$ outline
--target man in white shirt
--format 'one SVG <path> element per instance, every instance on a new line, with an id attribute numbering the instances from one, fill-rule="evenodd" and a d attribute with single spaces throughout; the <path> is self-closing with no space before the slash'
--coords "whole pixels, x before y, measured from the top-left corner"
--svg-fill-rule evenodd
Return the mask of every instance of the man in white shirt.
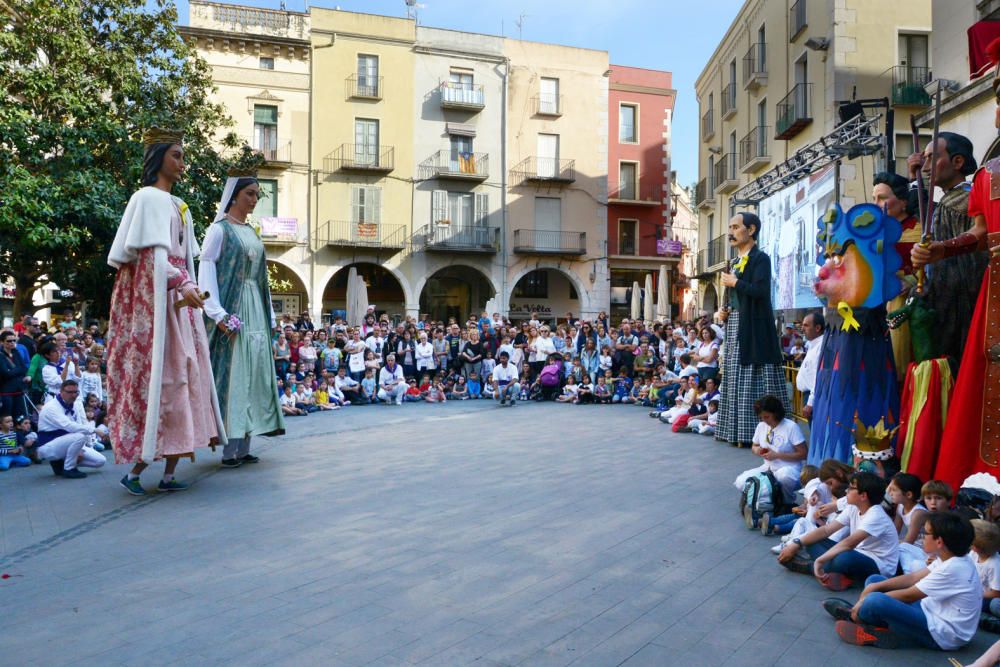
<path id="1" fill-rule="evenodd" d="M 874 473 L 858 472 L 851 476 L 847 492 L 847 508 L 837 518 L 789 542 L 779 555 L 778 562 L 795 571 L 807 573 L 811 571 L 822 585 L 829 590 L 842 591 L 876 573 L 886 577 L 894 575 L 898 564 L 899 544 L 898 531 L 881 506 L 885 490 L 885 482 Z M 829 537 L 845 527 L 849 529 L 848 535 L 835 544 Z M 814 560 L 811 564 L 798 553 L 803 548 Z"/>
<path id="2" fill-rule="evenodd" d="M 360 404 L 363 403 L 360 383 L 347 375 L 345 367 L 341 366 L 338 370 L 336 376 L 333 381 L 334 387 L 344 398 L 352 403 Z"/>
<path id="3" fill-rule="evenodd" d="M 820 310 L 806 315 L 802 325 L 804 335 L 806 339 L 807 351 L 799 369 L 796 380 L 796 386 L 803 395 L 803 416 L 810 420 L 812 419 L 813 394 L 820 357 L 825 337 L 825 318 Z"/>
<path id="4" fill-rule="evenodd" d="M 389 353 L 386 358 L 386 364 L 381 370 L 379 374 L 379 383 L 378 398 L 388 405 L 394 400 L 397 405 L 402 405 L 407 386 L 402 368 L 396 364 L 395 354 Z"/>
<path id="5" fill-rule="evenodd" d="M 78 467 L 100 468 L 106 463 L 104 456 L 89 446 L 95 429 L 88 424 L 82 399 L 77 381 L 70 379 L 63 382 L 60 392 L 54 399 L 47 402 L 39 413 L 37 451 L 39 457 L 50 462 L 54 473 L 70 479 L 86 478 L 86 474 L 78 470 Z"/>
<path id="6" fill-rule="evenodd" d="M 824 608 L 837 620 L 836 630 L 841 639 L 852 644 L 891 648 L 903 645 L 912 645 L 941 650 L 956 650 L 969 643 L 977 631 L 982 600 L 982 585 L 974 562 L 966 557 L 974 538 L 974 530 L 969 520 L 954 512 L 930 512 L 925 519 L 924 550 L 937 556 L 927 568 L 897 577 L 870 576 L 857 603 L 852 607 L 848 602 L 834 598 L 824 601 Z"/>
<path id="7" fill-rule="evenodd" d="M 510 406 L 514 406 L 520 391 L 519 376 L 517 369 L 509 363 L 509 353 L 502 350 L 499 354 L 499 364 L 494 367 L 491 378 L 495 398 L 499 400 L 502 407 L 509 401 Z"/>

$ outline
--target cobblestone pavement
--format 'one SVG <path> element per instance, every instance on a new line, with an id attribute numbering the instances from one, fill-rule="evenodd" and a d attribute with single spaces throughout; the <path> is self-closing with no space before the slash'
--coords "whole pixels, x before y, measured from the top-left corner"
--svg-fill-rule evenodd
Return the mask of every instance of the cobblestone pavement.
<path id="1" fill-rule="evenodd" d="M 825 594 L 812 578 L 783 571 L 767 550 L 774 542 L 742 527 L 732 479 L 752 462 L 750 454 L 699 436 L 676 435 L 635 407 L 532 404 L 503 409 L 485 402 L 355 408 L 289 420 L 290 436 L 256 441 L 261 464 L 223 471 L 209 451 L 178 469 L 194 485 L 184 493 L 133 498 L 117 486 L 125 467 L 110 465 L 82 480 L 54 479 L 47 465 L 0 473 L 0 573 L 0 603 L 5 625 L 0 664 L 9 665 L 466 665 L 693 665 L 946 665 L 946 655 L 924 651 L 882 651 L 843 646 L 819 603 Z M 968 663 L 995 639 L 982 634 L 958 659 Z M 143 481 L 152 488 L 162 469 L 156 465 Z"/>

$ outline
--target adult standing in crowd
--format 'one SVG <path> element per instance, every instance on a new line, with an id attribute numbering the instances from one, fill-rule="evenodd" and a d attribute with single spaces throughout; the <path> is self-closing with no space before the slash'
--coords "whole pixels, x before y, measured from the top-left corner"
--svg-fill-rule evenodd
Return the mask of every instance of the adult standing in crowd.
<path id="1" fill-rule="evenodd" d="M 729 224 L 729 242 L 738 254 L 729 271 L 722 274 L 722 282 L 729 294 L 724 351 L 721 401 L 716 439 L 744 445 L 751 442 L 758 422 L 753 407 L 763 395 L 772 395 L 781 399 L 787 413 L 790 407 L 782 367 L 782 355 L 775 327 L 771 296 L 771 259 L 756 246 L 762 224 L 755 214 L 745 212 L 734 215 Z"/>
<path id="2" fill-rule="evenodd" d="M 807 350 L 796 377 L 796 386 L 802 394 L 803 406 L 803 416 L 811 420 L 812 416 L 813 394 L 822 348 L 825 338 L 826 322 L 822 311 L 815 311 L 807 314 L 803 320 L 802 329 L 807 342 L 806 344 Z"/>
<path id="3" fill-rule="evenodd" d="M 29 388 L 31 380 L 28 374 L 28 365 L 15 348 L 17 341 L 15 334 L 10 330 L 0 331 L 0 414 L 7 414 L 13 416 L 29 414 L 25 401 L 25 393 Z"/>
<path id="4" fill-rule="evenodd" d="M 222 467 L 234 468 L 246 463 L 257 463 L 259 458 L 250 454 L 250 440 L 253 435 L 275 435 L 284 433 L 285 427 L 279 400 L 275 374 L 272 369 L 271 331 L 277 327 L 271 303 L 264 247 L 256 232 L 247 222 L 247 216 L 254 210 L 260 195 L 258 180 L 251 174 L 240 176 L 231 174 L 227 180 L 215 219 L 206 234 L 200 259 L 198 279 L 199 288 L 208 295 L 205 304 L 206 323 L 210 327 L 209 342 L 214 380 L 228 441 L 223 450 Z M 315 368 L 315 352 L 307 335 L 307 340 Z"/>
<path id="5" fill-rule="evenodd" d="M 146 132 L 141 189 L 130 198 L 107 260 L 117 271 L 112 297 L 108 338 L 108 423 L 117 463 L 133 463 L 133 468 L 120 482 L 132 495 L 145 495 L 138 476 L 153 460 L 167 460 L 159 490 L 178 491 L 188 487 L 173 477 L 180 457 L 194 458 L 194 449 L 226 440 L 214 384 L 205 325 L 200 311 L 204 305 L 194 278 L 194 258 L 198 252 L 191 215 L 185 202 L 169 193 L 185 171 L 181 135 L 156 129 Z"/>

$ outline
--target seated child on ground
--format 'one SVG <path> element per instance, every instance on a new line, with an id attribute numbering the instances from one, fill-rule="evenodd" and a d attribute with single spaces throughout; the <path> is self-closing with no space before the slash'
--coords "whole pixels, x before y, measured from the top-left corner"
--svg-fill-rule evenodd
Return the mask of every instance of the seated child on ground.
<path id="1" fill-rule="evenodd" d="M 571 403 L 575 402 L 578 395 L 579 387 L 575 381 L 575 379 L 572 375 L 567 378 L 565 386 L 563 387 L 562 394 L 557 397 L 555 401 L 566 403 Z"/>
<path id="2" fill-rule="evenodd" d="M 340 404 L 331 403 L 329 389 L 326 382 L 321 382 L 318 388 L 313 394 L 314 401 L 316 406 L 320 411 L 324 411 L 340 409 Z"/>
<path id="3" fill-rule="evenodd" d="M 448 398 L 455 400 L 465 400 L 469 399 L 469 395 L 468 388 L 465 382 L 465 378 L 462 376 L 458 376 L 452 389 L 451 394 Z"/>
<path id="4" fill-rule="evenodd" d="M 773 534 L 784 535 L 794 532 L 796 536 L 803 534 L 812 528 L 825 524 L 825 518 L 815 516 L 817 508 L 830 500 L 830 494 L 828 489 L 823 483 L 819 476 L 819 470 L 815 465 L 803 465 L 800 475 L 800 484 L 803 490 L 803 503 L 791 509 L 791 513 L 773 516 L 764 515 L 761 519 L 761 531 L 763 535 L 768 536 Z M 805 524 L 800 528 L 800 522 Z"/>
<path id="5" fill-rule="evenodd" d="M 948 484 L 940 480 L 930 480 L 921 487 L 922 508 L 926 514 L 936 512 L 945 511 L 949 508 L 952 496 L 952 490 Z M 922 547 L 923 539 L 910 543 L 901 541 L 900 550 L 900 566 L 904 574 L 914 572 L 926 567 L 932 558 L 931 554 L 925 552 Z"/>
<path id="6" fill-rule="evenodd" d="M 372 404 L 380 402 L 377 396 L 377 388 L 374 369 L 370 368 L 366 368 L 364 377 L 362 378 L 361 383 L 362 394 L 365 401 Z"/>
<path id="7" fill-rule="evenodd" d="M 476 372 L 470 372 L 467 385 L 469 397 L 471 399 L 478 399 L 482 398 L 482 387 L 479 376 Z"/>
<path id="8" fill-rule="evenodd" d="M 628 377 L 626 369 L 622 368 L 619 372 L 619 376 L 614 381 L 614 389 L 612 399 L 612 403 L 632 403 L 631 391 L 633 386 L 632 379 Z"/>
<path id="9" fill-rule="evenodd" d="M 738 476 L 734 482 L 737 489 L 742 491 L 745 481 L 751 476 L 761 472 L 770 471 L 782 487 L 786 502 L 794 498 L 794 494 L 799 486 L 799 477 L 803 463 L 807 455 L 807 442 L 797 423 L 785 417 L 784 405 L 780 399 L 772 395 L 765 395 L 753 406 L 760 420 L 755 430 L 752 442 L 752 452 L 762 458 L 763 462 L 760 466 L 745 471 Z"/>
<path id="10" fill-rule="evenodd" d="M 831 599 L 824 602 L 824 608 L 837 619 L 836 630 L 842 640 L 851 644 L 893 648 L 900 646 L 915 646 L 943 650 L 956 650 L 966 645 L 974 636 L 978 625 L 982 597 L 981 583 L 974 564 L 966 555 L 974 539 L 974 530 L 968 519 L 950 510 L 927 513 L 924 528 L 924 550 L 935 557 L 929 566 L 921 570 L 891 578 L 878 574 L 869 575 L 859 600 L 853 607 L 847 601 Z"/>
<path id="11" fill-rule="evenodd" d="M 795 537 L 799 537 L 813 528 L 825 525 L 828 521 L 836 519 L 847 507 L 845 493 L 849 478 L 855 471 L 851 466 L 835 459 L 826 459 L 820 464 L 817 475 L 823 486 L 812 492 L 804 491 L 804 497 L 807 501 L 806 507 L 793 508 L 791 516 L 799 517 L 786 534 L 782 535 L 780 543 L 771 549 L 774 554 L 780 553 L 785 543 Z M 848 534 L 845 528 L 829 536 L 830 542 L 837 542 Z M 781 534 L 776 525 L 773 530 L 762 521 L 761 529 L 763 534 Z M 808 502 L 810 497 L 818 494 L 819 499 L 811 514 Z M 806 464 L 803 468 L 803 478 L 806 474 L 806 470 L 813 467 Z M 776 517 L 770 520 L 771 527 L 781 517 Z"/>
<path id="12" fill-rule="evenodd" d="M 974 539 L 968 557 L 974 561 L 981 583 L 983 600 L 981 610 L 980 628 L 1000 635 L 1000 554 L 1000 527 L 991 522 L 975 518 L 971 522 L 974 529 Z"/>
<path id="13" fill-rule="evenodd" d="M 38 434 L 33 432 L 30 417 L 26 416 L 21 416 L 19 421 L 15 425 L 15 431 L 17 438 L 17 446 L 22 449 L 22 455 L 26 456 L 33 461 L 40 462 L 36 456 Z"/>
<path id="14" fill-rule="evenodd" d="M 26 467 L 31 465 L 31 461 L 28 457 L 24 456 L 22 448 L 17 445 L 17 436 L 14 430 L 14 423 L 13 418 L 9 415 L 0 415 L 0 470 L 7 470 L 11 467 Z"/>
<path id="15" fill-rule="evenodd" d="M 708 401 L 707 413 L 696 418 L 689 420 L 688 427 L 690 431 L 702 435 L 713 435 L 718 421 L 718 417 L 719 399 L 712 399 Z"/>
<path id="16" fill-rule="evenodd" d="M 778 556 L 779 563 L 796 572 L 813 574 L 822 585 L 830 590 L 841 591 L 856 583 L 861 584 L 869 575 L 878 574 L 887 577 L 894 575 L 898 564 L 899 542 L 895 526 L 882 507 L 885 489 L 885 482 L 874 473 L 860 472 L 851 476 L 847 492 L 847 508 L 834 520 L 828 520 L 826 524 L 788 542 Z M 829 537 L 846 527 L 849 533 L 838 542 L 833 542 Z M 799 551 L 807 552 L 812 561 Z"/>
<path id="17" fill-rule="evenodd" d="M 594 386 L 591 381 L 590 377 L 585 371 L 582 375 L 582 380 L 579 386 L 575 402 L 577 404 L 588 403 L 593 403 L 595 400 Z"/>
<path id="18" fill-rule="evenodd" d="M 302 416 L 307 414 L 306 411 L 297 407 L 297 400 L 295 394 L 293 393 L 291 385 L 285 385 L 281 396 L 279 400 L 280 406 L 283 414 L 287 416 Z"/>
<path id="19" fill-rule="evenodd" d="M 900 566 L 904 574 L 926 566 L 926 556 L 922 550 L 924 521 L 927 510 L 919 501 L 922 484 L 919 478 L 914 475 L 906 473 L 898 473 L 891 478 L 886 491 L 886 501 L 895 508 L 893 519 L 899 533 L 900 541 Z"/>
<path id="20" fill-rule="evenodd" d="M 602 375 L 598 377 L 598 382 L 594 390 L 595 401 L 604 404 L 610 404 L 612 396 L 611 393 L 611 388 L 608 386 L 606 377 Z"/>

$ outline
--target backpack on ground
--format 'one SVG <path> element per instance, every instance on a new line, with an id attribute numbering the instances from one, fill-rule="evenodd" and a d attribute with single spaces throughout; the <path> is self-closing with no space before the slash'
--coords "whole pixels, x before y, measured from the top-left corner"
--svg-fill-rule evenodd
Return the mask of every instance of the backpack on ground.
<path id="1" fill-rule="evenodd" d="M 545 387 L 555 387 L 560 385 L 561 365 L 557 363 L 555 363 L 544 366 L 539 376 L 540 384 Z"/>
<path id="2" fill-rule="evenodd" d="M 740 499 L 740 508 L 748 529 L 755 530 L 759 528 L 759 521 L 764 514 L 774 515 L 783 505 L 782 489 L 771 471 L 762 471 L 754 474 L 747 478 L 744 484 Z"/>

